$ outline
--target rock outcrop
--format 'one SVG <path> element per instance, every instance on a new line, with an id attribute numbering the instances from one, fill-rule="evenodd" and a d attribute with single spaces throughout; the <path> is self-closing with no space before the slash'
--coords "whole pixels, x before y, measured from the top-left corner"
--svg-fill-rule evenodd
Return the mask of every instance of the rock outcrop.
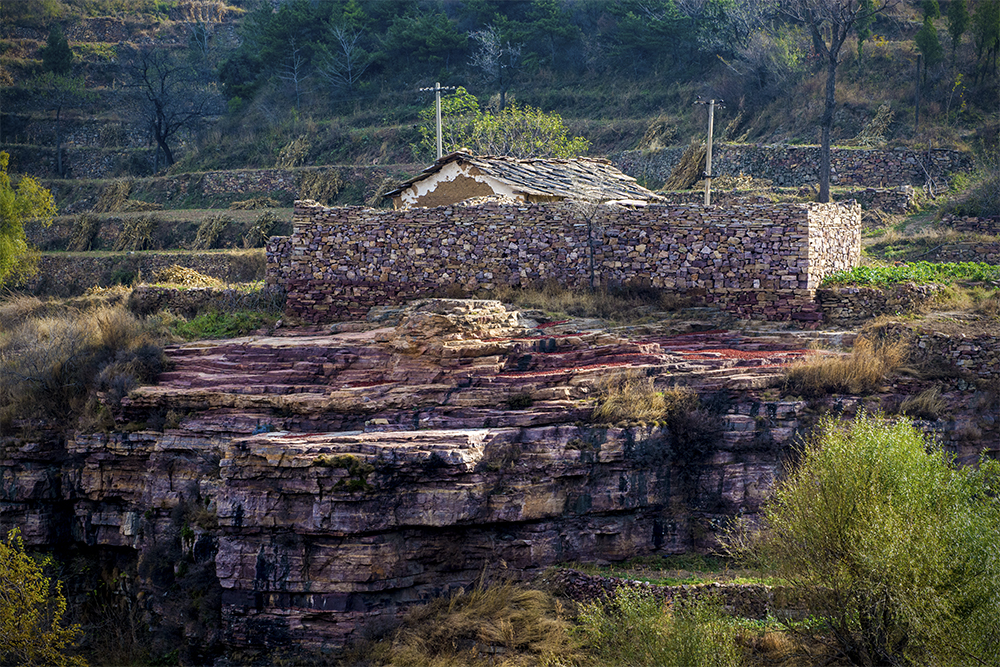
<path id="1" fill-rule="evenodd" d="M 810 353 L 796 336 L 654 327 L 609 331 L 583 320 L 555 322 L 505 310 L 499 303 L 434 300 L 406 308 L 373 310 L 370 322 L 343 323 L 323 330 L 277 330 L 273 335 L 175 345 L 166 351 L 172 367 L 156 383 L 133 392 L 119 409 L 120 431 L 61 436 L 27 424 L 3 439 L 0 524 L 21 526 L 28 544 L 49 548 L 70 544 L 132 556 L 129 588 L 150 624 L 169 641 L 204 651 L 205 643 L 232 648 L 294 646 L 318 648 L 341 644 L 366 626 L 393 621 L 405 608 L 474 581 L 483 569 L 500 565 L 528 575 L 559 562 L 606 560 L 711 549 L 717 529 L 735 514 L 753 514 L 771 487 L 798 432 L 810 423 L 810 406 L 802 400 L 780 400 L 772 389 L 784 364 Z M 681 384 L 698 392 L 701 407 L 687 415 L 644 423 L 592 424 L 593 397 L 620 371 L 644 374 L 661 390 Z"/>

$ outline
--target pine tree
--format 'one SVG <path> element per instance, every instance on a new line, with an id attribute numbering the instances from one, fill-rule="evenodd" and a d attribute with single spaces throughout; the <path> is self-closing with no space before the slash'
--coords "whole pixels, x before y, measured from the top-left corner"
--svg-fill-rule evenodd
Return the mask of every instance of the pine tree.
<path id="1" fill-rule="evenodd" d="M 967 30 L 971 21 L 966 0 L 953 0 L 949 5 L 947 16 L 948 29 L 952 42 L 952 66 L 954 67 L 956 59 L 957 48 L 960 42 L 962 36 Z"/>
<path id="2" fill-rule="evenodd" d="M 50 30 L 46 46 L 41 49 L 43 68 L 47 71 L 62 75 L 68 75 L 72 68 L 74 55 L 59 25 L 55 23 Z"/>
<path id="3" fill-rule="evenodd" d="M 944 58 L 943 48 L 940 43 L 936 29 L 933 24 L 931 17 L 927 16 L 924 20 L 923 25 L 916 35 L 915 40 L 919 52 L 923 55 L 924 63 L 924 83 L 926 86 L 927 72 L 929 68 L 941 62 Z"/>

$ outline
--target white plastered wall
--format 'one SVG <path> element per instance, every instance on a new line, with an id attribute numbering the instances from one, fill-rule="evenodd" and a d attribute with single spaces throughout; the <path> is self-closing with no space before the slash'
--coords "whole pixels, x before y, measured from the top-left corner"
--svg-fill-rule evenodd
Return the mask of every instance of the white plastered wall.
<path id="1" fill-rule="evenodd" d="M 420 198 L 437 188 L 439 184 L 452 181 L 462 177 L 468 178 L 484 184 L 491 188 L 495 194 L 508 196 L 512 198 L 523 199 L 522 195 L 516 195 L 510 186 L 482 173 L 472 165 L 456 162 L 447 163 L 442 169 L 426 178 L 415 183 L 401 193 L 400 197 L 404 206 L 414 206 Z"/>

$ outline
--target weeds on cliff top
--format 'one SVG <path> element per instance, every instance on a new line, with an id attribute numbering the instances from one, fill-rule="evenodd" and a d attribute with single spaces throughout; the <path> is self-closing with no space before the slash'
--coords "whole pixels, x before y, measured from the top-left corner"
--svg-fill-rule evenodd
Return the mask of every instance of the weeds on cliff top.
<path id="1" fill-rule="evenodd" d="M 579 625 L 576 632 L 593 658 L 593 663 L 606 666 L 656 665 L 662 667 L 735 667 L 745 664 L 744 655 L 736 643 L 739 628 L 711 602 L 675 602 L 672 609 L 666 609 L 662 601 L 646 592 L 622 585 L 610 599 L 582 604 L 579 616 Z"/>
<path id="2" fill-rule="evenodd" d="M 102 305 L 83 310 L 44 311 L 3 329 L 0 336 L 0 424 L 8 425 L 13 419 L 36 417 L 65 419 L 73 415 L 79 416 L 88 405 L 95 407 L 94 399 L 99 393 L 112 403 L 117 402 L 139 383 L 151 380 L 164 366 L 156 320 L 139 320 L 120 304 L 115 306 Z"/>
<path id="3" fill-rule="evenodd" d="M 247 335 L 277 320 L 277 315 L 253 310 L 244 310 L 232 312 L 225 312 L 214 310 L 200 314 L 188 321 L 178 320 L 173 323 L 172 329 L 175 334 L 187 340 L 230 338 Z"/>
<path id="4" fill-rule="evenodd" d="M 539 286 L 526 288 L 505 286 L 497 288 L 483 295 L 483 298 L 492 298 L 524 308 L 538 309 L 549 313 L 564 314 L 579 317 L 593 317 L 618 321 L 633 321 L 647 318 L 656 312 L 673 311 L 689 306 L 690 300 L 682 298 L 671 292 L 644 288 L 598 289 L 594 291 L 568 289 L 553 282 L 547 282 Z"/>
<path id="5" fill-rule="evenodd" d="M 834 393 L 867 394 L 878 389 L 889 375 L 899 369 L 907 358 L 908 348 L 906 340 L 876 340 L 858 337 L 851 354 L 847 357 L 839 356 L 815 355 L 792 364 L 787 369 L 785 375 L 785 389 L 790 394 L 813 397 Z"/>
<path id="6" fill-rule="evenodd" d="M 660 392 L 654 388 L 652 378 L 646 377 L 642 372 L 632 370 L 612 375 L 602 380 L 598 386 L 598 403 L 592 414 L 593 421 L 603 423 L 634 422 L 655 422 L 666 418 L 673 413 L 690 412 L 697 409 L 699 404 L 698 396 L 693 390 L 677 386 Z"/>
<path id="7" fill-rule="evenodd" d="M 570 636 L 571 624 L 560 601 L 547 592 L 529 589 L 510 582 L 488 585 L 481 582 L 469 592 L 461 589 L 451 597 L 438 599 L 409 613 L 394 636 L 366 650 L 366 657 L 373 665 L 456 667 L 467 665 L 492 665 L 513 667 L 520 665 L 563 665 L 580 664 L 582 656 Z"/>

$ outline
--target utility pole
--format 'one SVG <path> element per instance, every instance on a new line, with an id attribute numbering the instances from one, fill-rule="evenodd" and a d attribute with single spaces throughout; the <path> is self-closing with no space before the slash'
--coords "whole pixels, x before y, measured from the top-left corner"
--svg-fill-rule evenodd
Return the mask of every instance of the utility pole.
<path id="1" fill-rule="evenodd" d="M 447 87 L 443 87 L 437 81 L 434 88 L 420 88 L 419 91 L 424 92 L 434 91 L 436 98 L 436 149 L 437 159 L 441 158 L 443 153 L 442 148 L 442 129 L 441 106 L 441 90 L 452 91 L 456 90 L 454 86 Z"/>
<path id="2" fill-rule="evenodd" d="M 724 109 L 723 100 L 718 100 L 712 99 L 707 102 L 699 100 L 695 104 L 700 104 L 707 105 L 709 110 L 708 121 L 708 131 L 706 149 L 705 194 L 704 203 L 707 206 L 711 204 L 712 157 L 713 134 L 714 128 L 714 109 L 717 104 Z"/>

